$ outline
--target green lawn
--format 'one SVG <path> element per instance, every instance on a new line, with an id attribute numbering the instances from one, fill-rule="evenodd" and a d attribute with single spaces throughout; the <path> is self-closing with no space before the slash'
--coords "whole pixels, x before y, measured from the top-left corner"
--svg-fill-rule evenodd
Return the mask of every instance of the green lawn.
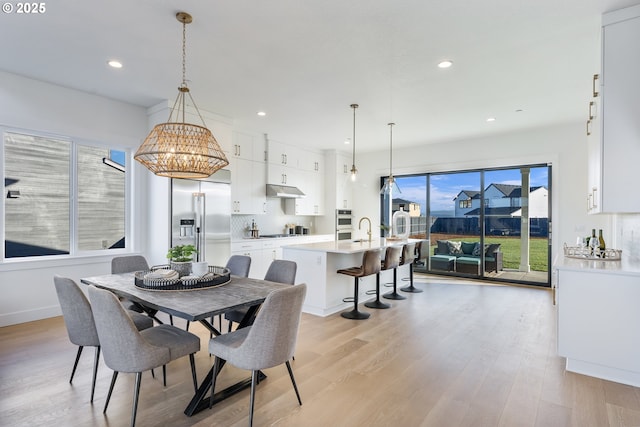
<path id="1" fill-rule="evenodd" d="M 485 239 L 485 244 L 490 243 L 498 243 L 501 245 L 500 249 L 503 254 L 503 267 L 510 269 L 518 269 L 520 264 L 520 246 L 521 242 L 519 237 L 505 236 L 487 236 Z M 532 271 L 548 271 L 548 240 L 545 238 L 530 238 L 530 266 Z M 453 235 L 431 234 L 431 254 L 433 254 L 433 249 L 436 245 L 436 240 L 459 240 L 469 242 L 476 242 L 480 240 L 479 237 Z"/>

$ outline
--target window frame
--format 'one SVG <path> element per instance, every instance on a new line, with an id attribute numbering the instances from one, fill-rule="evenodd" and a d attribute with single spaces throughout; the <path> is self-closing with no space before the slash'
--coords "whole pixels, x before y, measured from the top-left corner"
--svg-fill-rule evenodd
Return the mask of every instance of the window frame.
<path id="1" fill-rule="evenodd" d="M 93 257 L 113 256 L 132 252 L 131 202 L 132 192 L 132 157 L 131 148 L 100 141 L 92 141 L 84 138 L 5 126 L 0 125 L 0 150 L 2 157 L 0 164 L 0 173 L 3 178 L 2 188 L 3 192 L 3 200 L 0 204 L 0 234 L 2 241 L 0 248 L 0 265 L 36 261 L 59 260 Z M 20 134 L 40 138 L 49 138 L 70 143 L 69 188 L 70 193 L 69 208 L 69 254 L 29 256 L 6 258 L 5 248 L 6 232 L 6 208 L 5 208 L 7 189 L 4 183 L 5 173 L 5 138 L 7 133 Z M 78 150 L 79 146 L 103 149 L 108 151 L 115 150 L 124 152 L 125 157 L 124 184 L 124 233 L 125 243 L 124 248 L 85 250 L 79 250 L 78 233 L 79 222 L 78 173 Z"/>

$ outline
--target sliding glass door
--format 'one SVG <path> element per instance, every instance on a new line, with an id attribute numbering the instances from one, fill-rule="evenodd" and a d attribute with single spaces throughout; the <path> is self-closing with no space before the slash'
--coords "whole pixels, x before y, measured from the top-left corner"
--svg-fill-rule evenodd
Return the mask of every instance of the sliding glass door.
<path id="1" fill-rule="evenodd" d="M 550 165 L 526 165 L 508 168 L 411 175 L 395 177 L 399 188 L 390 195 L 381 196 L 381 214 L 383 230 L 394 211 L 401 209 L 410 212 L 411 226 L 410 237 L 428 240 L 428 254 L 423 250 L 421 262 L 416 267 L 415 271 L 550 286 L 549 226 L 550 222 Z"/>

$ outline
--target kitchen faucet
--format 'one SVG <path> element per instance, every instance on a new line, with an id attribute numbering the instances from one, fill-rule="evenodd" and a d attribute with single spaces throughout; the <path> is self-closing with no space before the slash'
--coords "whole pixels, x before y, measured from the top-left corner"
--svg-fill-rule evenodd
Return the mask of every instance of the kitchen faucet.
<path id="1" fill-rule="evenodd" d="M 372 238 L 371 224 L 371 220 L 367 217 L 362 217 L 359 221 L 359 231 L 361 228 L 361 224 L 363 220 L 367 220 L 368 222 L 368 231 L 367 231 L 369 242 L 371 242 Z"/>

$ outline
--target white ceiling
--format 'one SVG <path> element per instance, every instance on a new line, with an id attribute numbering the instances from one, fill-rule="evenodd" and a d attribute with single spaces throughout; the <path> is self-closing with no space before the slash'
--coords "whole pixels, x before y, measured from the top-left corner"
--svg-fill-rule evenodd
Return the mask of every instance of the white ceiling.
<path id="1" fill-rule="evenodd" d="M 46 12 L 38 15 L 1 14 L 0 19 L 0 66 L 2 70 L 144 106 L 175 98 L 181 78 L 181 26 L 174 14 L 182 10 L 193 14 L 194 22 L 187 26 L 187 79 L 198 108 L 235 119 L 237 126 L 267 134 L 272 139 L 311 147 L 345 149 L 344 140 L 351 137 L 353 116 L 350 103 L 361 104 L 356 113 L 356 144 L 358 152 L 387 148 L 389 140 L 388 122 L 395 121 L 393 147 L 448 141 L 586 119 L 592 74 L 598 71 L 600 14 L 631 5 L 639 0 L 332 0 L 134 0 L 57 0 L 45 2 Z M 109 58 L 121 59 L 125 67 L 116 71 L 105 64 Z M 444 71 L 435 65 L 444 58 L 454 61 L 453 67 Z M 255 115 L 259 109 L 267 112 L 266 118 Z M 489 116 L 497 118 L 492 124 L 485 121 Z"/>

